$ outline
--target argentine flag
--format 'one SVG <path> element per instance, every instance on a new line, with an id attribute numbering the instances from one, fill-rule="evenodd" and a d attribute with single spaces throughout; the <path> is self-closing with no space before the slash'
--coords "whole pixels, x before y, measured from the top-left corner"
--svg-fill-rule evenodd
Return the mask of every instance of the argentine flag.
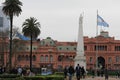
<path id="1" fill-rule="evenodd" d="M 103 18 L 98 15 L 97 16 L 97 25 L 107 27 L 109 27 L 109 24 L 104 21 Z"/>
<path id="2" fill-rule="evenodd" d="M 31 39 L 17 32 L 16 35 L 18 37 L 22 40 L 29 40 Z"/>

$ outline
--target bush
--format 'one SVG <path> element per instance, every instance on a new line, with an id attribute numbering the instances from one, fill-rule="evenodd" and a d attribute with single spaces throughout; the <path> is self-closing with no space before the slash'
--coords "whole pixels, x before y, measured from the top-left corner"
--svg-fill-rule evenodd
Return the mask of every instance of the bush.
<path id="1" fill-rule="evenodd" d="M 20 77 L 16 78 L 0 78 L 0 80 L 26 80 L 24 78 Z"/>
<path id="2" fill-rule="evenodd" d="M 1 73 L 0 78 L 15 78 L 20 77 L 20 75 L 14 74 L 2 74 Z"/>
<path id="3" fill-rule="evenodd" d="M 47 79 L 45 80 L 64 80 L 64 77 L 62 76 L 52 76 L 50 77 L 51 76 L 47 77 Z"/>
<path id="4" fill-rule="evenodd" d="M 116 76 L 116 73 L 118 72 L 114 71 L 108 71 L 108 75 L 112 76 Z"/>
<path id="5" fill-rule="evenodd" d="M 62 72 L 56 72 L 53 74 L 58 75 L 64 75 L 64 73 Z"/>
<path id="6" fill-rule="evenodd" d="M 27 77 L 27 76 L 23 78 L 26 80 L 45 80 L 45 77 L 39 76 L 31 77 Z"/>

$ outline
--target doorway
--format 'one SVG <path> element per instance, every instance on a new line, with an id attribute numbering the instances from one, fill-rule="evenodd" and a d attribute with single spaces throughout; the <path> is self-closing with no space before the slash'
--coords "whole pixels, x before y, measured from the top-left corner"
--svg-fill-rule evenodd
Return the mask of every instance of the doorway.
<path id="1" fill-rule="evenodd" d="M 98 64 L 99 65 L 97 65 L 99 69 L 104 69 L 105 67 L 105 59 L 104 58 L 100 56 L 100 57 L 97 58 Z"/>

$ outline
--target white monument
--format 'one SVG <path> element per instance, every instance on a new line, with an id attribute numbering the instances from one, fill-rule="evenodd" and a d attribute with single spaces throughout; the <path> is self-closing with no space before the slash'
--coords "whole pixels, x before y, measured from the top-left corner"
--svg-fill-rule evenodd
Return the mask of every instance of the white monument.
<path id="1" fill-rule="evenodd" d="M 2 10 L 2 6 L 0 6 L 0 31 L 3 30 L 1 31 L 8 30 L 9 30 L 9 17 L 4 14 Z"/>
<path id="2" fill-rule="evenodd" d="M 86 58 L 84 54 L 84 46 L 83 33 L 83 15 L 81 14 L 79 18 L 79 26 L 78 35 L 77 48 L 76 56 L 74 60 L 75 60 L 75 65 L 76 67 L 78 63 L 80 66 L 84 66 L 85 71 L 86 69 Z"/>

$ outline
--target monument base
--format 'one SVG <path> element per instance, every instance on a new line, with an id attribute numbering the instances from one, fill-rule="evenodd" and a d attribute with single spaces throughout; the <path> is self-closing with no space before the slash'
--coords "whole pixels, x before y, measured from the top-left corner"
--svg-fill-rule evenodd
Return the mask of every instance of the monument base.
<path id="1" fill-rule="evenodd" d="M 86 57 L 85 56 L 77 55 L 74 60 L 75 62 L 74 68 L 75 67 L 76 67 L 78 63 L 81 67 L 83 66 L 86 71 Z"/>

